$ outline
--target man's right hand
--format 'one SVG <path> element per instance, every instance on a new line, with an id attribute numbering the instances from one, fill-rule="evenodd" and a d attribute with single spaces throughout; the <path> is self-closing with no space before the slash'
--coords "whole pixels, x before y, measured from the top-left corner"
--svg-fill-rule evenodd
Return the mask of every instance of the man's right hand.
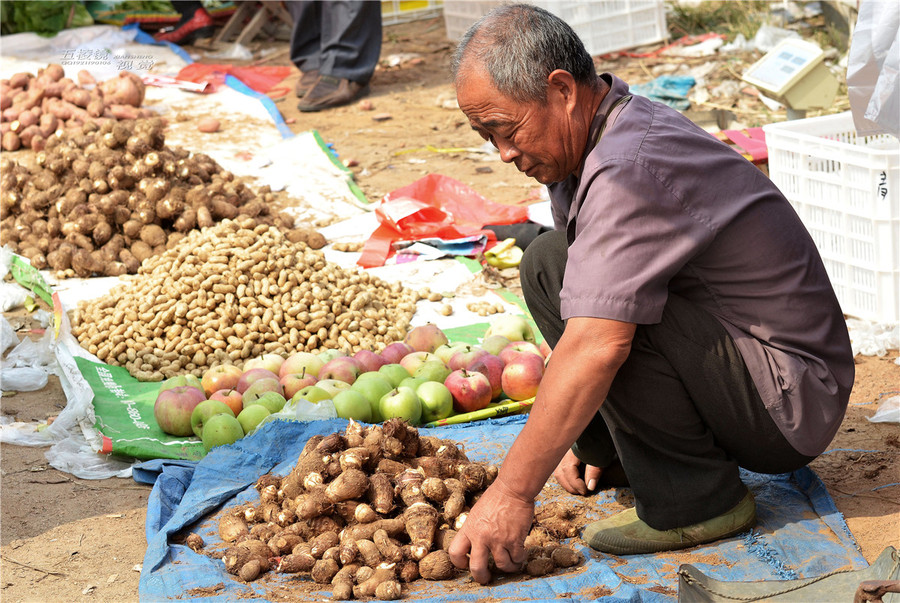
<path id="1" fill-rule="evenodd" d="M 603 471 L 600 467 L 585 464 L 583 478 L 580 469 L 582 463 L 570 449 L 556 467 L 553 474 L 558 483 L 568 492 L 573 494 L 586 495 L 594 492 L 596 488 Z"/>

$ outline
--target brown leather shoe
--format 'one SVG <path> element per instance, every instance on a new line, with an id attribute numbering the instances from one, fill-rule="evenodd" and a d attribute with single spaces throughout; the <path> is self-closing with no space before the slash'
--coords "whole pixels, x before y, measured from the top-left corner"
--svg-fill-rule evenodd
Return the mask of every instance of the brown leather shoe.
<path id="1" fill-rule="evenodd" d="M 302 112 L 314 112 L 334 107 L 345 105 L 353 101 L 367 93 L 369 89 L 368 84 L 362 84 L 345 79 L 341 79 L 326 75 L 321 75 L 313 87 L 306 94 L 298 105 L 298 110 Z"/>
<path id="2" fill-rule="evenodd" d="M 298 98 L 301 98 L 307 94 L 314 86 L 317 82 L 320 76 L 319 70 L 311 70 L 303 73 L 295 86 L 295 93 Z"/>

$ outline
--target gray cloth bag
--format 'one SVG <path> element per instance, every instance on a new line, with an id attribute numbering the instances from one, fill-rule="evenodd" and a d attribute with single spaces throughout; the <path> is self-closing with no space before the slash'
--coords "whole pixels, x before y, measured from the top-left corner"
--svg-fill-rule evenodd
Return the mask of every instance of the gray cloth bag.
<path id="1" fill-rule="evenodd" d="M 678 603 L 719 603 L 739 601 L 763 601 L 807 603 L 812 601 L 825 603 L 830 601 L 853 602 L 862 581 L 892 581 L 894 586 L 900 586 L 900 556 L 894 547 L 887 547 L 868 569 L 837 571 L 818 577 L 793 580 L 732 582 L 716 580 L 707 576 L 690 564 L 680 565 L 679 573 Z M 889 592 L 883 596 L 884 603 L 900 603 L 900 593 L 896 592 L 899 588 L 891 588 L 893 592 Z M 879 599 L 864 598 L 859 600 L 875 601 Z"/>

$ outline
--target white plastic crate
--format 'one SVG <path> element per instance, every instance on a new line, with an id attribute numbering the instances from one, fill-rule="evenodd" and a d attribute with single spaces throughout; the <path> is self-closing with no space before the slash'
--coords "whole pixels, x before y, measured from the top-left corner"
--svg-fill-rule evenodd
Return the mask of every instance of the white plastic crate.
<path id="1" fill-rule="evenodd" d="M 385 26 L 441 16 L 443 0 L 382 0 L 382 24 Z"/>
<path id="2" fill-rule="evenodd" d="M 900 142 L 891 135 L 861 136 L 856 133 L 851 112 L 839 114 L 772 124 L 763 126 L 768 148 L 768 165 L 770 177 L 795 208 L 816 243 L 845 314 L 879 323 L 900 324 Z"/>
<path id="3" fill-rule="evenodd" d="M 526 0 L 558 16 L 571 26 L 583 41 L 588 52 L 593 56 L 627 49 L 664 40 L 667 36 L 665 8 L 662 0 L 610 0 L 570 1 L 552 0 L 546 1 Z M 502 0 L 444 0 L 444 16 L 448 39 L 458 40 L 475 21 L 496 6 L 502 4 Z"/>

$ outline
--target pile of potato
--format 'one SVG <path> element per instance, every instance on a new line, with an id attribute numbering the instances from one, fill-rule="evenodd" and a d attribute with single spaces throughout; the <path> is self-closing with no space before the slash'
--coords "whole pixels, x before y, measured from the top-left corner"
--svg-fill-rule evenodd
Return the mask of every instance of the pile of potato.
<path id="1" fill-rule="evenodd" d="M 85 69 L 78 73 L 78 83 L 65 76 L 64 69 L 60 64 L 50 64 L 35 75 L 27 72 L 17 73 L 7 80 L 0 80 L 0 142 L 4 151 L 15 151 L 22 147 L 43 150 L 47 140 L 59 129 L 78 128 L 87 123 L 99 124 L 112 119 L 135 119 L 155 115 L 150 109 L 140 109 L 145 95 L 145 86 L 139 75 L 126 71 L 119 72 L 118 76 L 99 83 Z"/>
<path id="2" fill-rule="evenodd" d="M 275 198 L 266 186 L 255 192 L 206 155 L 166 146 L 162 120 L 155 118 L 147 120 L 106 121 L 101 127 L 91 122 L 76 131 L 58 132 L 47 140 L 45 149 L 35 154 L 35 165 L 29 168 L 3 156 L 0 204 L 0 227 L 4 242 L 39 269 L 52 268 L 62 276 L 120 275 L 136 273 L 140 262 L 169 248 L 193 229 L 211 226 L 224 219 L 250 217 L 261 223 L 291 227 L 293 219 L 285 215 L 270 215 L 269 204 Z M 326 242 L 319 233 L 304 235 L 309 246 L 322 247 Z"/>
<path id="3" fill-rule="evenodd" d="M 157 381 L 187 372 L 200 377 L 207 368 L 222 363 L 238 364 L 266 353 L 288 354 L 300 350 L 313 351 L 324 347 L 347 350 L 380 349 L 394 341 L 402 341 L 420 295 L 397 284 L 389 284 L 364 272 L 348 271 L 325 261 L 324 254 L 303 242 L 304 231 L 282 231 L 244 216 L 191 232 L 166 251 L 143 262 L 137 274 L 101 298 L 80 303 L 73 317 L 73 333 L 82 346 L 106 363 L 126 367 L 133 376 L 144 381 Z"/>
<path id="4" fill-rule="evenodd" d="M 221 556 L 227 572 L 249 582 L 269 571 L 292 574 L 307 573 L 318 584 L 333 584 L 333 600 L 372 598 L 391 600 L 401 598 L 404 584 L 418 579 L 447 580 L 458 574 L 447 553 L 450 541 L 465 520 L 469 508 L 497 476 L 497 466 L 470 461 L 454 442 L 424 435 L 398 418 L 379 425 L 364 426 L 351 421 L 346 431 L 310 438 L 293 469 L 285 478 L 264 474 L 256 483 L 261 502 L 240 506 L 222 515 L 218 522 L 219 537 L 230 546 L 225 551 L 208 549 L 209 556 Z M 583 562 L 579 552 L 558 541 L 575 535 L 577 528 L 569 519 L 554 511 L 537 514 L 535 524 L 525 543 L 528 556 L 525 574 L 539 576 Z M 200 535 L 192 532 L 184 542 L 198 553 L 205 550 Z"/>

